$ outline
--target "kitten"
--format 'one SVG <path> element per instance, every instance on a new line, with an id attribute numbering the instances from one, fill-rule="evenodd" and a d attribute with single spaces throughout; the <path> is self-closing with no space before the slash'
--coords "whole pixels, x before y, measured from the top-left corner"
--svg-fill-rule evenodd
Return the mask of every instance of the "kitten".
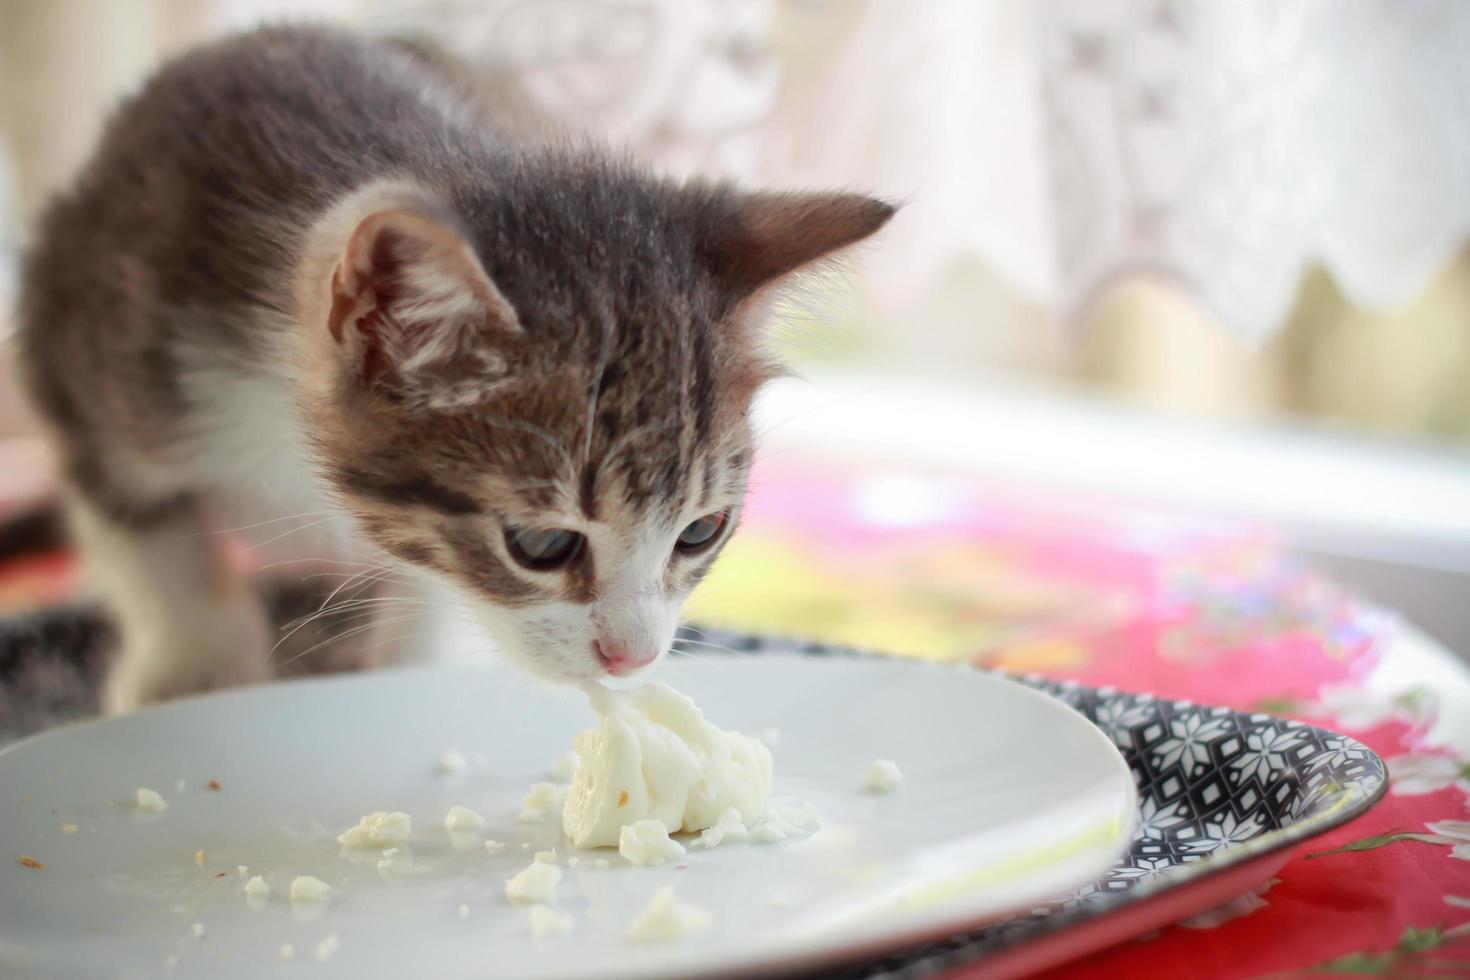
<path id="1" fill-rule="evenodd" d="M 513 137 L 470 74 L 412 47 L 315 29 L 267 29 L 204 47 L 164 67 L 113 118 L 90 165 L 42 219 L 23 272 L 20 350 L 26 382 L 47 423 L 65 471 L 74 526 L 92 574 L 125 637 L 103 698 L 111 712 L 196 689 L 266 679 L 273 640 L 259 601 L 225 553 L 223 531 L 246 504 L 344 517 L 351 530 L 342 558 L 383 557 L 451 595 L 500 649 L 534 673 L 565 682 L 633 672 L 655 661 L 671 643 L 681 601 L 708 570 L 738 521 L 753 447 L 747 412 L 756 390 L 779 369 L 763 348 L 759 319 L 772 291 L 797 271 L 876 232 L 894 212 L 889 203 L 849 193 L 743 193 L 723 184 L 670 182 L 597 149 Z"/>

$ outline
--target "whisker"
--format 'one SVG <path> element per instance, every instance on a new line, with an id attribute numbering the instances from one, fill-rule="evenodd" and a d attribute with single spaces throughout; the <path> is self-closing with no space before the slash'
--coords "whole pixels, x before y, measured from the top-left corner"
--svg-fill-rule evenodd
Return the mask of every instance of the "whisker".
<path id="1" fill-rule="evenodd" d="M 322 602 L 318 607 L 319 611 L 325 609 L 340 592 L 351 585 L 358 578 L 373 575 L 386 569 L 392 568 L 391 563 L 385 562 L 377 566 L 358 573 L 337 586 Z"/>
<path id="2" fill-rule="evenodd" d="M 198 537 L 236 533 L 285 521 L 309 517 L 318 517 L 335 513 L 328 510 L 320 510 L 312 512 L 304 512 L 276 517 L 237 527 L 194 532 L 181 536 L 180 541 Z"/>
<path id="3" fill-rule="evenodd" d="M 263 541 L 251 545 L 246 551 L 254 551 L 274 543 L 300 531 L 330 523 L 337 519 L 336 515 L 333 515 L 292 528 L 287 531 Z"/>
<path id="4" fill-rule="evenodd" d="M 276 666 L 285 666 L 314 652 L 322 647 L 374 628 L 412 620 L 418 618 L 418 614 L 414 613 L 370 622 L 365 624 L 353 627 L 341 633 L 318 642 L 297 654 L 281 662 Z"/>
<path id="5" fill-rule="evenodd" d="M 298 631 L 311 623 L 331 617 L 351 608 L 356 608 L 360 605 L 391 597 L 375 597 L 365 599 L 345 601 L 325 608 L 320 608 L 311 613 L 283 624 L 283 628 L 289 630 L 272 647 L 269 652 L 272 657 L 278 648 L 293 636 Z M 423 603 L 423 600 L 412 600 Z"/>
<path id="6" fill-rule="evenodd" d="M 744 657 L 750 655 L 749 651 L 738 650 L 728 646 L 716 643 L 677 637 L 670 645 L 670 652 L 689 654 L 697 653 L 699 651 L 677 650 L 678 644 L 685 644 L 718 651 Z"/>
<path id="7" fill-rule="evenodd" d="M 417 597 L 399 596 L 382 596 L 380 597 L 366 597 L 355 599 L 347 599 L 325 608 L 320 608 L 281 624 L 282 629 L 298 627 L 317 620 L 338 616 L 342 613 L 358 609 L 371 604 L 386 602 L 405 603 L 411 602 L 427 606 L 428 600 Z"/>

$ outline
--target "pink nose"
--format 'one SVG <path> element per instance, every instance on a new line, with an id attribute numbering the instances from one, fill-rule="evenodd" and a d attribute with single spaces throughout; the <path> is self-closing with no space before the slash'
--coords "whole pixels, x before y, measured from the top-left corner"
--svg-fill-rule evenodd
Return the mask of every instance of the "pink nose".
<path id="1" fill-rule="evenodd" d="M 593 651 L 598 661 L 609 674 L 619 676 L 632 673 L 652 662 L 658 657 L 655 651 L 635 651 L 620 642 L 606 638 L 593 641 Z"/>

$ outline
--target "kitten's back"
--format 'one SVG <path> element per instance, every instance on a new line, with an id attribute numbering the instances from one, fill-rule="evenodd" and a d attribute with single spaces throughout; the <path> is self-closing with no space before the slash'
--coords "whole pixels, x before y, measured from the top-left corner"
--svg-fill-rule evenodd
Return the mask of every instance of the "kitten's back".
<path id="1" fill-rule="evenodd" d="M 422 53 L 333 31 L 295 28 L 261 30 L 203 47 L 165 66 L 113 114 L 96 152 L 69 192 L 57 199 L 42 217 L 23 271 L 19 344 L 23 373 L 78 483 L 115 497 L 116 510 L 147 508 L 146 498 L 170 496 L 161 461 L 189 439 L 201 420 L 182 376 L 201 367 L 191 357 L 246 371 L 268 371 L 273 344 L 268 329 L 290 315 L 292 274 L 312 222 L 343 194 L 375 178 L 403 174 L 433 186 L 454 169 L 482 165 L 495 137 L 464 84 Z"/>

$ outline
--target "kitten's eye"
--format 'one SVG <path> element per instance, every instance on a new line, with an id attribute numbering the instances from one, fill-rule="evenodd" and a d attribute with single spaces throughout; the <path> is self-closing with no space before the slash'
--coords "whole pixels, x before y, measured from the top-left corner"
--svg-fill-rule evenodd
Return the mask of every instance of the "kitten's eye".
<path id="1" fill-rule="evenodd" d="M 680 534 L 676 543 L 676 549 L 685 553 L 695 553 L 704 549 L 717 539 L 728 518 L 728 513 L 721 512 L 700 518 L 690 523 Z"/>
<path id="2" fill-rule="evenodd" d="M 561 566 L 575 558 L 585 542 L 585 537 L 579 533 L 563 529 L 526 529 L 510 527 L 505 530 L 505 538 L 508 549 L 514 559 L 525 567 L 537 570 L 547 570 Z"/>

